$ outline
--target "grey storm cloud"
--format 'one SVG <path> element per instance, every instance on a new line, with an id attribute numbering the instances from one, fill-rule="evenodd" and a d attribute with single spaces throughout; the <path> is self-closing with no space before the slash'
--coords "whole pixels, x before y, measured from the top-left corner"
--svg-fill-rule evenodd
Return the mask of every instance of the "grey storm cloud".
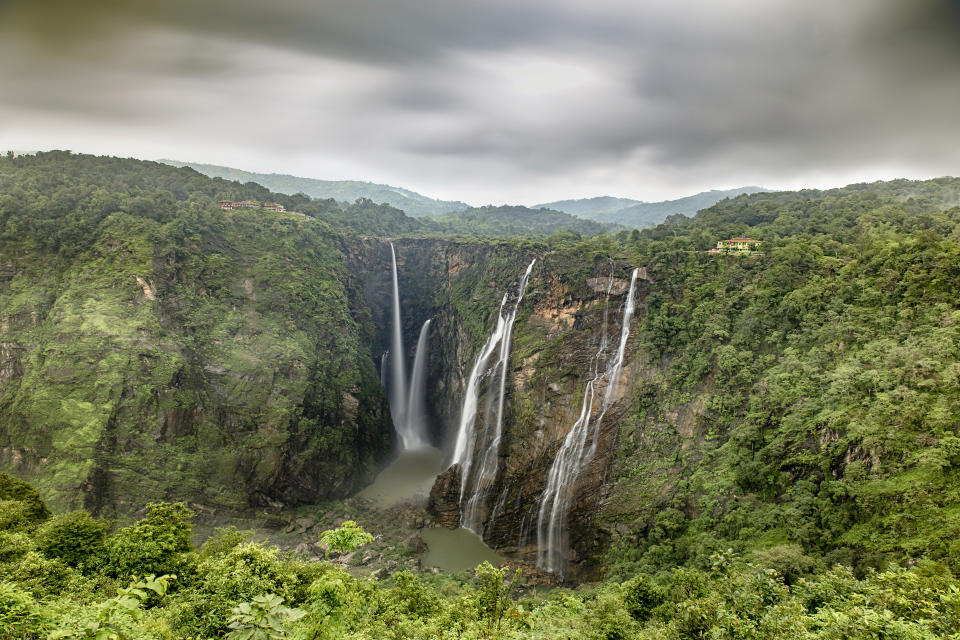
<path id="1" fill-rule="evenodd" d="M 478 200 L 534 200 L 605 192 L 642 197 L 742 183 L 793 184 L 801 176 L 835 174 L 837 182 L 870 170 L 957 174 L 960 134 L 955 112 L 960 100 L 960 2 L 940 0 L 811 0 L 801 3 L 785 0 L 529 0 L 470 2 L 451 0 L 271 0 L 165 0 L 0 0 L 0 147 L 92 145 L 99 151 L 151 157 L 164 155 L 323 177 L 348 177 L 392 181 L 444 196 Z"/>

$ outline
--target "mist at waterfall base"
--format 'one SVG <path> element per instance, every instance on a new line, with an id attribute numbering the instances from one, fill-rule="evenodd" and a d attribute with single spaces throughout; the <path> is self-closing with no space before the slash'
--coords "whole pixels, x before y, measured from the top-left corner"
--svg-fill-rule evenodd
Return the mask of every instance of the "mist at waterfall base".
<path id="1" fill-rule="evenodd" d="M 613 360 L 608 360 L 608 305 L 613 283 L 613 275 L 608 283 L 599 348 L 591 360 L 590 377 L 585 387 L 579 417 L 569 431 L 550 468 L 538 515 L 537 538 L 537 567 L 562 576 L 566 567 L 566 520 L 572 503 L 575 486 L 580 475 L 596 454 L 602 420 L 610 406 L 617 398 L 625 351 L 635 307 L 634 295 L 638 273 L 634 268 L 627 296 L 624 302 L 619 345 Z M 594 407 L 600 383 L 606 383 L 597 419 L 593 419 Z M 601 363 L 606 365 L 601 372 Z"/>

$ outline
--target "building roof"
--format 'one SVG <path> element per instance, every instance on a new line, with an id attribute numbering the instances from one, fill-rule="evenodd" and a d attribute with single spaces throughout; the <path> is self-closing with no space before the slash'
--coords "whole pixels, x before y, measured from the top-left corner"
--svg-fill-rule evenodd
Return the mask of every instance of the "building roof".
<path id="1" fill-rule="evenodd" d="M 723 242 L 745 242 L 756 243 L 761 241 L 755 239 L 744 237 L 735 237 Z"/>

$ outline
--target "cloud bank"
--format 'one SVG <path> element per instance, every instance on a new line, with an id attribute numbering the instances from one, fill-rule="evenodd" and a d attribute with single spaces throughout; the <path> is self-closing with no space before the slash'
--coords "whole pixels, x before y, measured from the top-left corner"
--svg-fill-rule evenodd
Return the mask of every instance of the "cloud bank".
<path id="1" fill-rule="evenodd" d="M 527 202 L 606 194 L 653 200 L 713 187 L 763 184 L 774 187 L 833 185 L 853 180 L 960 173 L 960 127 L 955 112 L 960 100 L 960 1 L 808 0 L 573 1 L 347 0 L 208 0 L 204 2 L 125 0 L 0 0 L 0 149 L 62 148 L 143 157 L 170 157 L 323 178 L 355 178 L 403 185 L 434 196 L 473 202 Z"/>

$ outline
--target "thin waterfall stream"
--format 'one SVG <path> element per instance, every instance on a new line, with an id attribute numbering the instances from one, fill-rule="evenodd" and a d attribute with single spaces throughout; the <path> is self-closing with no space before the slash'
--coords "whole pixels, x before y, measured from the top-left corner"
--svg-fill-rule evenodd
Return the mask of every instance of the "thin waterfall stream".
<path id="1" fill-rule="evenodd" d="M 624 304 L 619 344 L 614 360 L 608 362 L 601 374 L 600 363 L 608 357 L 608 312 L 605 304 L 602 332 L 598 350 L 591 360 L 591 377 L 585 387 L 579 417 L 570 429 L 551 466 L 539 510 L 537 530 L 537 566 L 544 570 L 562 575 L 565 569 L 566 520 L 570 509 L 577 480 L 596 453 L 602 420 L 610 406 L 617 398 L 625 351 L 635 307 L 634 293 L 639 270 L 634 268 Z M 593 419 L 594 407 L 597 396 L 597 387 L 600 382 L 606 382 L 598 417 Z M 606 292 L 608 302 L 613 281 L 612 275 Z"/>

